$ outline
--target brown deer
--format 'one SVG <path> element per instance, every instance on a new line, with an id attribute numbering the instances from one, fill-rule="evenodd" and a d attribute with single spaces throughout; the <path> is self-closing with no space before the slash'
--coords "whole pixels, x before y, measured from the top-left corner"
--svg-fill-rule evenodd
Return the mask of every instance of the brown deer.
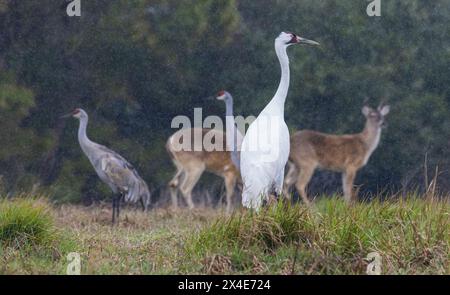
<path id="1" fill-rule="evenodd" d="M 191 139 L 198 135 L 202 140 L 207 136 L 211 138 L 214 137 L 214 143 L 226 143 L 226 137 L 224 132 L 213 129 L 189 128 L 187 129 L 182 129 L 174 133 L 167 141 L 166 148 L 174 163 L 177 169 L 176 174 L 169 183 L 171 191 L 172 204 L 175 208 L 178 206 L 177 197 L 177 190 L 179 189 L 190 209 L 194 209 L 194 204 L 192 200 L 192 190 L 205 170 L 215 174 L 223 178 L 225 183 L 227 206 L 227 212 L 231 212 L 232 206 L 231 201 L 236 183 L 240 176 L 239 172 L 232 160 L 230 152 L 223 149 L 223 151 L 214 150 L 210 147 L 205 145 L 198 151 L 193 149 L 189 150 L 181 150 L 175 146 L 183 143 L 184 140 L 190 136 Z"/>
<path id="2" fill-rule="evenodd" d="M 227 206 L 227 212 L 231 212 L 232 206 L 231 200 L 237 180 L 240 180 L 240 153 L 243 136 L 238 129 L 233 114 L 233 97 L 229 92 L 222 90 L 216 95 L 216 99 L 225 103 L 226 109 L 226 133 L 216 129 L 194 128 L 182 129 L 178 131 L 169 138 L 167 142 L 166 147 L 177 169 L 175 176 L 168 184 L 171 189 L 172 205 L 177 208 L 177 197 L 176 193 L 179 188 L 190 209 L 195 208 L 192 199 L 192 190 L 202 174 L 205 170 L 213 173 L 223 178 L 225 183 Z M 194 139 L 194 145 L 188 144 L 183 144 L 186 138 Z M 202 146 L 196 146 L 195 138 L 201 139 Z M 203 138 L 209 138 L 211 141 L 204 141 Z M 179 148 L 180 144 L 188 148 Z M 184 139 L 182 144 L 180 139 Z"/>
<path id="3" fill-rule="evenodd" d="M 305 203 L 309 204 L 306 192 L 306 187 L 312 176 L 316 168 L 326 169 L 342 173 L 342 178 L 344 197 L 348 203 L 354 202 L 354 197 L 352 193 L 353 184 L 357 171 L 367 163 L 369 158 L 379 143 L 381 132 L 385 117 L 390 112 L 390 107 L 387 105 L 380 104 L 377 109 L 373 109 L 365 105 L 361 110 L 366 119 L 365 129 L 359 134 L 339 135 L 326 134 L 309 130 L 298 131 L 291 136 L 291 147 L 288 165 L 288 172 L 286 176 L 284 188 L 284 195 L 289 196 L 289 189 L 294 183 L 302 198 Z"/>

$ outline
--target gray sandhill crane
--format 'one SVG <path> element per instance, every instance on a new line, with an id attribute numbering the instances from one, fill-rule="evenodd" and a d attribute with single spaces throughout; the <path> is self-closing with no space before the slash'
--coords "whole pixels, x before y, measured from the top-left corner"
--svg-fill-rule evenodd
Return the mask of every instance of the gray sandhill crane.
<path id="1" fill-rule="evenodd" d="M 231 151 L 231 159 L 239 171 L 240 168 L 240 152 L 243 139 L 243 136 L 237 127 L 235 121 L 233 111 L 233 99 L 232 95 L 228 92 L 223 90 L 218 93 L 216 98 L 225 102 L 226 110 L 226 140 L 228 149 Z"/>
<path id="2" fill-rule="evenodd" d="M 117 153 L 102 145 L 93 142 L 87 137 L 86 130 L 88 122 L 88 114 L 83 110 L 78 108 L 66 115 L 62 116 L 63 118 L 72 117 L 76 118 L 80 121 L 78 132 L 78 140 L 82 150 L 88 158 L 101 180 L 109 186 L 113 192 L 112 205 L 112 223 L 114 224 L 120 213 L 120 202 L 123 197 L 125 202 L 134 203 L 140 202 L 145 212 L 148 208 L 151 196 L 146 182 L 139 176 L 137 172 L 130 163 Z"/>
<path id="3" fill-rule="evenodd" d="M 178 206 L 177 191 L 180 191 L 190 209 L 194 209 L 194 204 L 192 200 L 192 190 L 205 170 L 223 178 L 225 183 L 227 205 L 226 210 L 231 213 L 232 208 L 232 196 L 237 182 L 240 178 L 239 169 L 239 152 L 243 136 L 235 126 L 234 119 L 230 120 L 233 115 L 233 98 L 227 91 L 220 91 L 216 97 L 219 100 L 223 100 L 226 105 L 226 116 L 229 117 L 226 124 L 226 135 L 221 130 L 201 128 L 187 128 L 179 130 L 170 136 L 166 144 L 166 148 L 177 170 L 176 174 L 169 183 L 170 191 L 171 189 L 172 206 L 176 208 Z M 198 137 L 202 139 L 206 136 L 214 137 L 215 141 L 225 143 L 227 146 L 226 150 L 215 150 L 204 144 L 201 150 L 183 150 L 178 147 L 183 144 L 185 139 Z"/>

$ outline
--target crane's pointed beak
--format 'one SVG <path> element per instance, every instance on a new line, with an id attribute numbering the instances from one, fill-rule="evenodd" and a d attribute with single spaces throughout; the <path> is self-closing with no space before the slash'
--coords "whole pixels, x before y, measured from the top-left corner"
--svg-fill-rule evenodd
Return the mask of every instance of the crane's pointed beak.
<path id="1" fill-rule="evenodd" d="M 58 118 L 63 119 L 64 119 L 68 118 L 72 116 L 72 113 L 68 113 L 68 114 L 63 115 Z"/>
<path id="2" fill-rule="evenodd" d="M 319 43 L 315 41 L 304 38 L 298 37 L 298 42 L 299 44 L 303 44 L 313 46 L 320 46 L 320 43 Z"/>

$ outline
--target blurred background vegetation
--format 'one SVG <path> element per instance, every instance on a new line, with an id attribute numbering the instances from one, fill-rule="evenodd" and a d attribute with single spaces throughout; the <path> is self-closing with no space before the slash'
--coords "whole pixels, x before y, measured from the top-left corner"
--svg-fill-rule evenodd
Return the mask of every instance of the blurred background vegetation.
<path id="1" fill-rule="evenodd" d="M 256 1 L 221 0 L 188 0 L 82 1 L 82 17 L 67 17 L 66 12 L 67 1 L 0 0 L 0 187 L 5 192 L 28 190 L 35 186 L 49 188 L 56 199 L 63 201 L 90 201 L 100 199 L 110 192 L 99 180 L 79 147 L 76 136 L 77 122 L 58 120 L 59 116 L 77 107 L 83 107 L 91 117 L 88 133 L 93 140 L 111 147 L 131 161 L 153 189 L 167 182 L 174 170 L 164 147 L 167 137 L 174 131 L 170 127 L 171 119 L 177 115 L 193 116 L 193 107 L 203 107 L 203 115 L 224 115 L 224 104 L 205 99 L 223 88 L 234 94 L 236 115 L 257 115 L 273 95 L 279 81 L 280 70 L 273 46 L 274 38 L 282 31 L 290 31 L 322 43 L 320 48 L 290 48 L 291 84 L 286 107 L 286 120 L 291 132 L 305 128 L 341 134 L 360 131 L 365 123 L 360 109 L 367 96 L 374 107 L 385 98 L 392 108 L 378 148 L 356 179 L 363 192 L 424 188 L 424 159 L 427 154 L 427 165 L 430 175 L 439 166 L 439 189 L 449 192 L 450 139 L 450 2 L 446 0 L 382 0 L 382 17 L 368 17 L 366 13 L 367 1 L 262 0 Z M 333 173 L 319 172 L 309 186 L 316 192 L 339 190 L 340 177 Z"/>

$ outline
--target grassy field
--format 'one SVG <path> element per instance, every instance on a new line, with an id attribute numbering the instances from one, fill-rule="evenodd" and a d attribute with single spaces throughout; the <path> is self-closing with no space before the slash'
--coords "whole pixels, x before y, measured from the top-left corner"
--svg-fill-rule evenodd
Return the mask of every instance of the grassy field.
<path id="1" fill-rule="evenodd" d="M 413 197 L 396 201 L 361 203 L 351 207 L 346 206 L 339 197 L 331 198 L 321 198 L 312 210 L 299 205 L 280 204 L 256 214 L 248 211 L 239 210 L 229 217 L 214 209 L 198 209 L 194 211 L 156 209 L 146 214 L 130 207 L 122 211 L 119 225 L 113 228 L 110 224 L 111 213 L 110 204 L 99 204 L 89 207 L 74 205 L 51 205 L 44 199 L 20 198 L 0 201 L 0 274 L 65 274 L 68 262 L 67 257 L 68 252 L 79 252 L 81 259 L 81 274 L 365 274 L 369 262 L 366 258 L 370 252 L 377 252 L 381 258 L 381 274 L 450 274 L 450 204 L 448 200 L 428 201 Z"/>

